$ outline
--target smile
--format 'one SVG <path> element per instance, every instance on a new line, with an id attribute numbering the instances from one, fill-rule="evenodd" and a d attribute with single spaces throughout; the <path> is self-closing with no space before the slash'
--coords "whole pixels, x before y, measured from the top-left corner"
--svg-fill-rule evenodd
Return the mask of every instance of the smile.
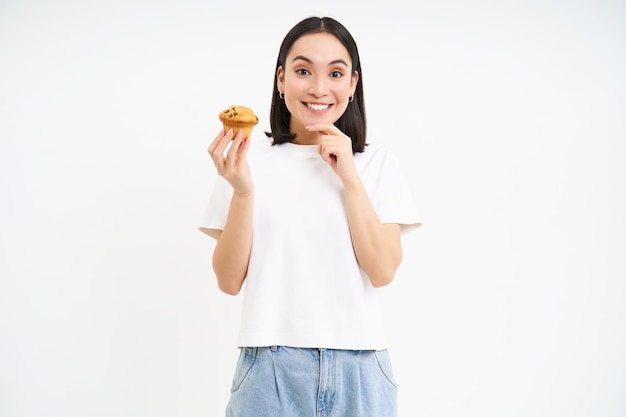
<path id="1" fill-rule="evenodd" d="M 313 110 L 320 111 L 325 110 L 330 107 L 330 104 L 322 104 L 306 103 L 307 107 L 308 107 Z"/>

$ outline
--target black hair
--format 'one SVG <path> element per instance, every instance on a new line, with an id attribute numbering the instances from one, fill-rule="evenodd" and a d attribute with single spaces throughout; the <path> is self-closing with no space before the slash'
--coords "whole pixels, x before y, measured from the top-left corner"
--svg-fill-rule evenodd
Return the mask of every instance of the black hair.
<path id="1" fill-rule="evenodd" d="M 280 98 L 277 86 L 277 69 L 282 66 L 284 71 L 286 58 L 293 44 L 304 35 L 314 33 L 328 33 L 333 35 L 342 43 L 349 53 L 352 63 L 351 74 L 358 73 L 358 78 L 353 100 L 349 102 L 347 108 L 340 118 L 335 122 L 335 126 L 352 139 L 352 152 L 363 152 L 366 145 L 366 118 L 363 91 L 363 77 L 357 45 L 349 31 L 339 22 L 329 17 L 310 17 L 301 21 L 292 28 L 284 38 L 279 51 L 274 76 L 274 81 L 270 113 L 270 122 L 271 132 L 266 132 L 267 136 L 273 139 L 273 145 L 294 141 L 296 134 L 289 131 L 290 119 L 291 115 L 285 104 L 284 100 Z"/>

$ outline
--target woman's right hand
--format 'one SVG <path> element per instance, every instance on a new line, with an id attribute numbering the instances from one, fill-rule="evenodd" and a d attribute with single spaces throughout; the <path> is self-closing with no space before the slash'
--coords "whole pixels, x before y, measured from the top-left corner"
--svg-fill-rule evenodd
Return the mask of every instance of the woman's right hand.
<path id="1" fill-rule="evenodd" d="M 219 287 L 223 292 L 233 295 L 238 294 L 246 278 L 252 241 L 253 184 L 249 166 L 246 157 L 247 152 L 250 146 L 250 139 L 243 141 L 243 133 L 239 132 L 233 141 L 233 130 L 226 132 L 221 130 L 208 148 L 208 152 L 213 160 L 218 173 L 228 181 L 234 189 L 230 204 L 227 218 L 222 231 L 216 235 L 217 242 L 213 252 L 212 263 Z"/>
<path id="2" fill-rule="evenodd" d="M 243 134 L 241 130 L 233 140 L 233 131 L 231 128 L 227 133 L 222 129 L 215 138 L 209 147 L 208 152 L 212 159 L 219 175 L 223 177 L 230 183 L 233 188 L 234 193 L 245 195 L 253 192 L 253 183 L 246 157 L 250 144 L 250 140 L 243 141 Z M 227 152 L 226 149 L 232 139 L 232 143 Z"/>

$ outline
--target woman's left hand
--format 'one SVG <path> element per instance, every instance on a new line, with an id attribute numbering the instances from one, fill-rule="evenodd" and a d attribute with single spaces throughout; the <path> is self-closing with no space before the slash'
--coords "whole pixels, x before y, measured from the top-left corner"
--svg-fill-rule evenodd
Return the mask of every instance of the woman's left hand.
<path id="1" fill-rule="evenodd" d="M 352 145 L 351 139 L 335 126 L 326 124 L 319 124 L 305 127 L 308 131 L 318 132 L 319 136 L 319 140 L 318 151 L 321 156 L 331 167 L 340 178 L 344 182 L 351 179 L 357 175 L 354 163 Z"/>

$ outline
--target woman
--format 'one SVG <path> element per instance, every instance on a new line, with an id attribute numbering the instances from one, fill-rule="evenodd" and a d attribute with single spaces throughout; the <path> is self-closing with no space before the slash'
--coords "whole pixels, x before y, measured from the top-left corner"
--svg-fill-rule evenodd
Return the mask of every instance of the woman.
<path id="1" fill-rule="evenodd" d="M 213 255 L 213 266 L 220 290 L 236 296 L 246 282 L 238 345 L 241 349 L 226 415 L 232 417 L 349 416 L 396 417 L 396 393 L 375 288 L 390 284 L 402 259 L 401 234 L 420 224 L 409 189 L 393 155 L 383 149 L 366 144 L 366 125 L 362 71 L 356 43 L 345 27 L 333 19 L 312 17 L 297 23 L 285 37 L 278 53 L 270 117 L 270 141 L 242 140 L 242 134 L 220 131 L 208 149 L 219 175 L 201 230 L 217 240 Z"/>

